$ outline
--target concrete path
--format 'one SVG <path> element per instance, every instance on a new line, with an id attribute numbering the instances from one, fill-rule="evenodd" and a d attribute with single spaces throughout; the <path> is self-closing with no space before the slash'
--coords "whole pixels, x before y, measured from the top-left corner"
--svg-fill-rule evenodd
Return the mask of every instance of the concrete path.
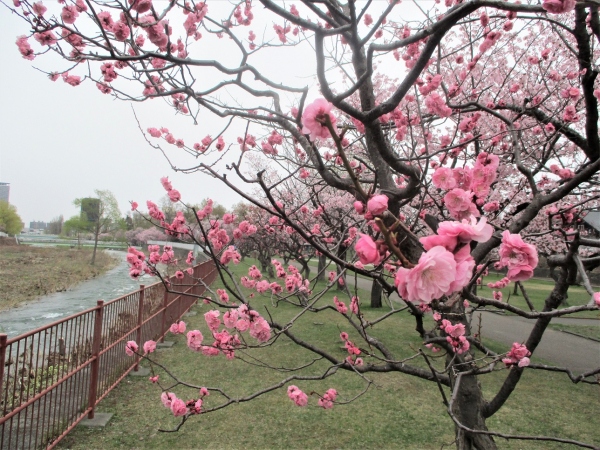
<path id="1" fill-rule="evenodd" d="M 543 359 L 551 364 L 569 368 L 577 374 L 595 369 L 600 367 L 600 343 L 594 341 L 558 331 L 547 329 L 540 344 L 535 351 L 534 356 Z M 526 340 L 531 330 L 535 324 L 535 320 L 529 320 L 518 316 L 497 314 L 489 312 L 474 313 L 473 326 L 477 326 L 480 315 L 482 320 L 482 336 L 506 345 L 508 350 L 514 342 L 522 342 Z M 590 319 L 554 319 L 551 323 L 600 326 L 600 320 Z M 357 277 L 358 288 L 370 291 L 372 282 L 362 277 Z M 354 277 L 347 277 L 346 280 L 349 286 L 354 286 Z M 391 297 L 392 300 L 401 301 L 395 292 Z"/>

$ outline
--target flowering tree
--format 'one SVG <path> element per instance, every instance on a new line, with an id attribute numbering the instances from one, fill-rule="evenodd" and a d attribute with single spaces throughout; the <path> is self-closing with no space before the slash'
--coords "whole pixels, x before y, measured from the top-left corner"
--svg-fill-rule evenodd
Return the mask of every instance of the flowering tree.
<path id="1" fill-rule="evenodd" d="M 205 130 L 207 136 L 193 145 L 158 124 L 142 124 L 147 142 L 165 153 L 164 146 L 174 146 L 196 158 L 188 171 L 200 171 L 218 179 L 269 216 L 269 221 L 303 240 L 337 267 L 329 273 L 329 289 L 349 271 L 374 279 L 387 295 L 396 292 L 414 317 L 416 331 L 425 345 L 442 349 L 446 356 L 432 363 L 425 348 L 415 355 L 426 362 L 426 368 L 400 360 L 376 335 L 377 323 L 394 319 L 393 312 L 367 323 L 356 297 L 324 307 L 315 305 L 320 296 L 296 268 L 273 261 L 275 272 L 286 284 L 270 281 L 255 266 L 239 281 L 227 266 L 240 260 L 234 243 L 258 232 L 258 224 L 225 215 L 222 222 L 211 218 L 212 202 L 193 211 L 198 223 L 190 224 L 181 211 L 169 222 L 154 203 L 148 202 L 148 214 L 170 235 L 196 240 L 218 263 L 225 289 L 203 299 L 213 307 L 205 316 L 214 343 L 205 346 L 199 329 L 187 332 L 188 346 L 194 351 L 233 358 L 237 349 L 271 345 L 281 334 L 331 364 L 322 376 L 293 375 L 250 396 L 235 400 L 219 390 L 224 402 L 210 404 L 207 389 L 187 402 L 165 391 L 162 402 L 185 422 L 189 417 L 233 404 L 288 385 L 288 395 L 299 407 L 307 404 L 308 396 L 291 383 L 295 380 L 322 380 L 343 369 L 364 376 L 370 372 L 397 372 L 430 381 L 440 392 L 455 427 L 458 449 L 496 449 L 494 437 L 550 440 L 594 447 L 574 440 L 548 436 L 515 436 L 488 430 L 485 421 L 502 407 L 518 385 L 524 370 L 551 370 L 565 373 L 574 382 L 590 383 L 599 369 L 575 376 L 569 368 L 544 366 L 530 361 L 552 318 L 598 308 L 600 300 L 587 279 L 586 268 L 595 262 L 586 256 L 600 243 L 580 234 L 575 219 L 596 206 L 600 149 L 596 53 L 600 29 L 597 3 L 555 0 L 518 2 L 494 0 L 445 1 L 445 5 L 430 4 L 409 20 L 402 20 L 398 2 L 380 3 L 327 0 L 286 5 L 267 0 L 230 5 L 171 0 L 165 4 L 148 0 L 111 1 L 67 0 L 50 12 L 41 2 L 14 0 L 13 10 L 30 25 L 29 34 L 18 37 L 17 46 L 24 58 L 32 60 L 50 49 L 65 59 L 65 67 L 48 70 L 49 77 L 76 86 L 84 82 L 95 83 L 101 93 L 134 102 L 160 97 L 166 100 L 174 112 L 196 122 L 200 114 L 210 113 L 223 120 L 222 126 Z M 349 356 L 343 360 L 294 334 L 294 320 L 284 325 L 258 313 L 248 289 L 298 307 L 298 316 L 335 308 L 358 338 L 341 335 Z M 497 290 L 490 299 L 477 293 L 476 284 L 491 266 L 508 269 L 505 279 L 490 285 L 493 290 L 529 279 L 538 263 L 538 248 L 558 275 L 542 311 L 506 304 Z M 528 338 L 501 355 L 489 350 L 471 328 L 472 312 L 484 307 L 507 311 L 536 322 Z M 319 84 L 319 93 L 280 77 L 277 57 L 310 60 Z M 149 256 L 132 248 L 128 257 L 132 276 L 155 272 L 156 263 L 174 263 L 171 249 L 151 247 Z M 319 196 L 322 189 L 338 201 L 338 215 L 326 225 L 336 238 L 315 229 L 302 208 L 318 216 L 329 209 Z M 579 275 L 590 295 L 590 304 L 557 309 Z M 503 385 L 488 399 L 480 389 L 487 373 L 506 369 Z M 327 409 L 340 402 L 334 389 L 323 390 L 317 403 Z M 164 178 L 163 184 L 171 201 L 184 206 L 181 194 Z M 298 198 L 284 186 L 290 181 L 307 187 Z M 350 259 L 339 243 L 353 244 L 357 257 Z M 427 330 L 423 317 L 432 312 L 436 327 Z M 172 333 L 185 332 L 185 323 L 172 326 Z M 142 347 L 147 357 L 154 350 L 152 341 Z M 127 352 L 143 352 L 130 341 Z M 218 46 L 218 57 L 203 57 Z"/>

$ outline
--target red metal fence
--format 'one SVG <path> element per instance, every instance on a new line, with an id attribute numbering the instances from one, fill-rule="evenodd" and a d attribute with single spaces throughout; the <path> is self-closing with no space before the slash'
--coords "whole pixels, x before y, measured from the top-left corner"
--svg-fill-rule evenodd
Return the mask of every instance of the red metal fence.
<path id="1" fill-rule="evenodd" d="M 198 299 L 186 294 L 200 295 L 216 278 L 217 272 L 214 262 L 210 260 L 194 267 L 194 280 L 186 273 L 183 279 L 170 278 L 174 290 L 184 292 L 180 295 L 166 292 L 162 283 L 154 284 L 105 303 L 99 299 L 97 306 L 11 339 L 4 334 L 0 335 L 0 450 L 51 448 L 86 416 L 93 418 L 95 407 L 132 369 L 137 371 L 139 357 L 133 358 L 126 355 L 125 347 L 127 340 L 134 340 L 140 344 L 151 339 L 157 341 L 163 338 L 171 324 L 181 318 Z"/>

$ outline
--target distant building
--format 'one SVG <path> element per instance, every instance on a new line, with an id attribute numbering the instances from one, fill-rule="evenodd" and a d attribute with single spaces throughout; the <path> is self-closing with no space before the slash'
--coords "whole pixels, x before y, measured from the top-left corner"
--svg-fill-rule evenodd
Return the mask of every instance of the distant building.
<path id="1" fill-rule="evenodd" d="M 32 221 L 31 223 L 30 221 L 30 226 L 29 228 L 33 230 L 44 230 L 46 229 L 48 225 L 46 222 L 38 221 Z"/>
<path id="2" fill-rule="evenodd" d="M 600 237 L 600 211 L 589 211 L 585 217 L 583 217 L 583 221 L 579 227 L 580 231 L 585 235 L 591 235 L 595 237 Z"/>
<path id="3" fill-rule="evenodd" d="M 5 201 L 9 203 L 10 184 L 5 182 L 0 182 L 0 201 Z"/>

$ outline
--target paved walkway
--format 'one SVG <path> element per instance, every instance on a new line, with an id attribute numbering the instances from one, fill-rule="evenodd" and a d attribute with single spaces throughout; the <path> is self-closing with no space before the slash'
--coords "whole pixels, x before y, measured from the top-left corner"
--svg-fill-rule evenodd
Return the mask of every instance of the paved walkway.
<path id="1" fill-rule="evenodd" d="M 577 374 L 595 369 L 600 367 L 600 343 L 594 341 L 547 328 L 540 344 L 537 348 L 534 355 L 554 365 L 562 367 L 568 367 Z M 473 319 L 474 325 L 479 323 L 479 315 L 482 319 L 482 333 L 483 337 L 505 344 L 508 350 L 514 342 L 525 342 L 536 321 L 512 315 L 504 315 L 487 312 L 475 313 Z M 551 323 L 600 326 L 600 321 L 592 319 L 565 319 L 554 319 Z M 358 287 L 370 292 L 372 281 L 361 277 L 357 277 Z M 346 280 L 349 286 L 354 286 L 354 277 L 347 277 Z M 392 300 L 401 301 L 395 292 L 391 297 Z"/>

